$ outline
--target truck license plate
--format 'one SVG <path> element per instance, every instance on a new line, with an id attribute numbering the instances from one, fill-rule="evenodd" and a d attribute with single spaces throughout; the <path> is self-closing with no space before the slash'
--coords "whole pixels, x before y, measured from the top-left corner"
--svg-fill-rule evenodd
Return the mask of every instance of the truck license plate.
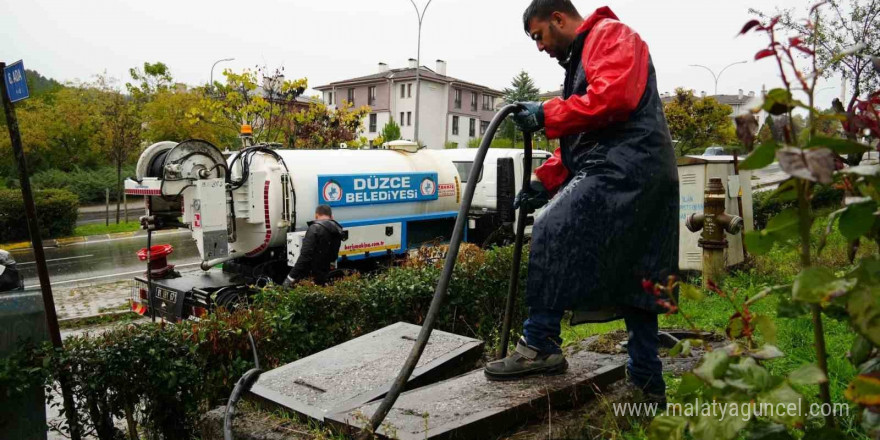
<path id="1" fill-rule="evenodd" d="M 156 288 L 156 297 L 165 302 L 173 304 L 177 302 L 177 298 L 178 292 L 165 289 L 161 288 Z"/>

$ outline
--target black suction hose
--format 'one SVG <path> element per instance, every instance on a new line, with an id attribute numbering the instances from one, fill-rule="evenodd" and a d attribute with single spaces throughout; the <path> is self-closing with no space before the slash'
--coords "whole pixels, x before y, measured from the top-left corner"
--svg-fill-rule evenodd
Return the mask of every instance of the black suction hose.
<path id="1" fill-rule="evenodd" d="M 263 371 L 261 370 L 255 343 L 252 335 L 248 330 L 248 338 L 253 352 L 255 367 L 247 371 L 237 382 L 229 398 L 225 409 L 223 430 L 224 434 L 224 440 L 233 440 L 232 423 L 235 412 L 235 406 L 245 392 L 249 391 Z"/>
<path id="2" fill-rule="evenodd" d="M 498 359 L 506 357 L 508 348 L 512 318 L 520 276 L 520 269 L 525 230 L 528 213 L 526 208 L 521 206 L 518 211 L 514 250 L 513 258 L 505 309 L 500 345 L 498 351 Z M 524 148 L 522 178 L 522 192 L 530 188 L 532 157 L 532 133 L 524 133 Z"/>
<path id="3" fill-rule="evenodd" d="M 431 334 L 438 314 L 445 300 L 450 279 L 452 275 L 462 239 L 478 178 L 481 172 L 488 149 L 498 128 L 506 117 L 522 107 L 517 104 L 510 104 L 502 108 L 493 119 L 488 127 L 474 160 L 474 164 L 470 172 L 465 191 L 450 242 L 443 269 L 440 277 L 430 306 L 415 344 L 406 361 L 385 397 L 370 420 L 370 429 L 363 432 L 361 439 L 366 439 L 379 427 L 398 398 L 421 357 Z"/>

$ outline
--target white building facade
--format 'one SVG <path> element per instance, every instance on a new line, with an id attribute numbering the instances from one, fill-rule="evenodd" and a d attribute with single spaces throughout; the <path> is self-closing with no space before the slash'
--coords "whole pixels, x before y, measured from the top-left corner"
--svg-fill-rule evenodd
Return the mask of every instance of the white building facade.
<path id="1" fill-rule="evenodd" d="M 422 66 L 420 71 L 421 81 L 419 140 L 430 149 L 444 149 L 447 145 L 465 149 L 471 140 L 479 138 L 496 112 L 496 106 L 501 103 L 502 93 L 487 87 L 459 80 L 446 75 L 446 62 L 437 59 L 436 69 L 432 70 Z M 363 135 L 371 141 L 380 136 L 384 126 L 393 118 L 400 126 L 402 139 L 414 140 L 415 131 L 416 83 L 415 77 L 416 61 L 411 59 L 409 67 L 402 69 L 390 69 L 384 63 L 380 63 L 377 74 L 335 82 L 315 89 L 321 91 L 324 103 L 333 109 L 345 102 L 351 102 L 356 108 L 366 105 L 372 110 L 363 120 Z"/>

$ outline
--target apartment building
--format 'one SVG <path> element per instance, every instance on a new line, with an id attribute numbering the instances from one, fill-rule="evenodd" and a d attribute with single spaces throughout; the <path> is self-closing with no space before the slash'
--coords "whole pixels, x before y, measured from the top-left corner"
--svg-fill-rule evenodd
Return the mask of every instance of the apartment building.
<path id="1" fill-rule="evenodd" d="M 446 62 L 438 59 L 434 70 L 421 65 L 420 128 L 419 139 L 429 148 L 442 150 L 448 142 L 464 149 L 470 140 L 482 136 L 501 101 L 502 93 L 488 87 L 460 80 L 446 75 Z M 400 125 L 402 139 L 413 140 L 415 127 L 416 75 L 416 60 L 410 59 L 407 68 L 391 69 L 384 63 L 379 63 L 377 72 L 370 75 L 338 81 L 314 88 L 322 93 L 324 103 L 333 108 L 345 102 L 353 103 L 356 108 L 367 104 L 372 110 L 364 119 L 364 136 L 371 140 L 379 136 L 386 123 L 392 118 Z"/>

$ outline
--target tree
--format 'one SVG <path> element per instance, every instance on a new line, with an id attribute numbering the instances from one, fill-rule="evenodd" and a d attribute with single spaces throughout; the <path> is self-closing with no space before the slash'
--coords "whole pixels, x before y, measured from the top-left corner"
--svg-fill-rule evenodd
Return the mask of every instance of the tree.
<path id="1" fill-rule="evenodd" d="M 285 127 L 287 136 L 294 139 L 294 145 L 298 148 L 332 148 L 344 142 L 350 142 L 358 140 L 358 135 L 362 128 L 362 120 L 370 112 L 370 108 L 365 106 L 355 109 L 347 102 L 333 110 L 328 109 L 322 102 L 314 102 L 309 105 L 308 109 L 293 113 L 291 123 Z"/>
<path id="2" fill-rule="evenodd" d="M 31 102 L 44 98 L 61 89 L 63 85 L 53 79 L 45 77 L 36 71 L 32 70 L 26 69 L 25 74 L 26 81 L 30 96 L 30 99 L 24 102 Z M 6 127 L 6 121 L 5 117 L 0 117 L 0 127 Z M 21 103 L 18 106 L 18 109 L 27 104 Z"/>
<path id="3" fill-rule="evenodd" d="M 540 94 L 540 91 L 532 79 L 527 72 L 523 70 L 516 76 L 512 80 L 510 88 L 506 88 L 502 91 L 504 101 L 509 104 L 514 102 L 537 101 Z"/>
<path id="4" fill-rule="evenodd" d="M 122 194 L 122 168 L 138 150 L 141 142 L 142 124 L 141 112 L 133 97 L 124 95 L 115 87 L 115 80 L 102 75 L 97 80 L 94 86 L 103 94 L 101 113 L 102 121 L 98 135 L 98 144 L 100 149 L 110 160 L 115 167 L 117 172 L 116 195 Z M 116 224 L 120 222 L 120 207 L 121 197 L 117 196 L 116 205 Z"/>
<path id="5" fill-rule="evenodd" d="M 389 121 L 383 128 L 381 136 L 385 142 L 389 142 L 401 139 L 401 134 L 400 127 L 395 121 L 392 116 Z"/>
<path id="6" fill-rule="evenodd" d="M 223 73 L 226 78 L 226 85 L 216 83 L 210 90 L 204 93 L 198 105 L 188 113 L 190 119 L 214 125 L 238 132 L 242 124 L 253 127 L 254 142 L 279 142 L 290 138 L 283 136 L 294 120 L 295 111 L 295 100 L 308 86 L 305 78 L 292 81 L 284 80 L 280 70 L 276 70 L 273 74 L 265 75 L 262 69 L 257 71 L 246 70 L 239 74 L 227 69 Z"/>
<path id="7" fill-rule="evenodd" d="M 821 117 L 817 117 L 812 128 L 807 118 L 799 114 L 794 114 L 791 119 L 793 123 L 789 124 L 788 119 L 788 115 L 768 115 L 757 136 L 758 144 L 762 144 L 773 140 L 779 143 L 785 142 L 785 131 L 789 129 L 792 133 L 796 133 L 798 142 L 804 143 L 814 135 L 819 135 L 828 138 L 840 137 L 842 130 L 841 122 L 834 118 L 835 112 L 832 110 L 823 110 L 816 113 Z"/>
<path id="8" fill-rule="evenodd" d="M 697 98 L 692 90 L 677 88 L 675 98 L 664 106 L 665 111 L 671 135 L 676 144 L 676 155 L 682 156 L 698 150 L 704 149 L 712 145 L 732 145 L 736 141 L 734 124 L 731 118 L 732 108 L 727 105 L 721 104 L 712 97 Z"/>
<path id="9" fill-rule="evenodd" d="M 866 94 L 880 88 L 880 77 L 874 73 L 871 56 L 876 57 L 880 56 L 880 0 L 829 0 L 823 3 L 825 7 L 813 9 L 810 13 L 816 16 L 817 29 L 808 29 L 807 21 L 795 19 L 797 11 L 793 9 L 776 10 L 772 15 L 753 9 L 749 11 L 765 19 L 778 16 L 780 26 L 801 35 L 811 35 L 811 41 L 807 42 L 799 49 L 805 56 L 809 56 L 815 51 L 817 65 L 822 67 L 818 72 L 827 78 L 835 74 L 840 75 L 847 84 L 849 93 L 845 100 L 837 103 L 839 113 L 853 115 L 858 100 L 864 98 Z M 858 165 L 861 160 L 861 155 L 848 155 L 847 162 L 851 165 Z M 855 49 L 855 56 L 840 56 Z M 853 133 L 847 133 L 851 141 L 858 136 Z"/>
<path id="10" fill-rule="evenodd" d="M 43 99 L 26 100 L 17 110 L 25 150 L 28 154 L 29 167 L 33 172 L 51 168 L 70 171 L 78 167 L 92 167 L 100 163 L 101 157 L 95 148 L 95 136 L 100 123 L 99 111 L 100 95 L 96 90 L 80 85 L 69 85 L 52 94 L 51 100 Z M 10 152 L 1 156 L 8 157 L 10 167 L 12 158 L 8 137 L 0 136 L 0 151 Z M 14 168 L 3 167 L 15 174 Z"/>
<path id="11" fill-rule="evenodd" d="M 47 162 L 48 136 L 45 124 L 49 121 L 48 115 L 49 109 L 42 100 L 36 99 L 24 101 L 16 105 L 16 112 L 21 135 L 23 148 L 27 156 L 29 168 L 34 172 L 44 169 Z M 11 147 L 10 138 L 5 133 L 0 136 L 0 176 L 15 179 L 17 174 L 17 167 Z"/>
<path id="12" fill-rule="evenodd" d="M 25 74 L 29 92 L 30 92 L 31 99 L 39 98 L 47 94 L 50 94 L 56 92 L 64 86 L 53 79 L 45 77 L 36 71 L 26 69 Z"/>
<path id="13" fill-rule="evenodd" d="M 189 117 L 190 113 L 199 106 L 203 97 L 204 88 L 189 90 L 182 90 L 168 89 L 157 92 L 150 101 L 143 105 L 142 112 L 145 127 L 143 138 L 148 144 L 168 140 L 179 142 L 188 139 L 202 139 L 218 145 L 233 145 L 237 143 L 238 130 L 232 129 L 226 125 L 211 124 L 199 118 Z"/>
<path id="14" fill-rule="evenodd" d="M 143 70 L 137 67 L 129 69 L 129 73 L 135 84 L 130 83 L 126 83 L 126 87 L 130 94 L 136 99 L 140 101 L 148 101 L 158 93 L 169 89 L 173 83 L 173 77 L 169 69 L 164 63 L 160 62 L 153 63 L 145 62 L 143 66 Z"/>
<path id="15" fill-rule="evenodd" d="M 526 71 L 523 70 L 511 80 L 511 87 L 503 89 L 503 101 L 508 104 L 519 102 L 538 101 L 540 93 L 540 89 L 535 84 L 533 80 Z M 501 137 L 508 139 L 512 139 L 515 147 L 517 135 L 516 127 L 510 119 L 506 119 L 500 128 L 499 133 Z"/>

